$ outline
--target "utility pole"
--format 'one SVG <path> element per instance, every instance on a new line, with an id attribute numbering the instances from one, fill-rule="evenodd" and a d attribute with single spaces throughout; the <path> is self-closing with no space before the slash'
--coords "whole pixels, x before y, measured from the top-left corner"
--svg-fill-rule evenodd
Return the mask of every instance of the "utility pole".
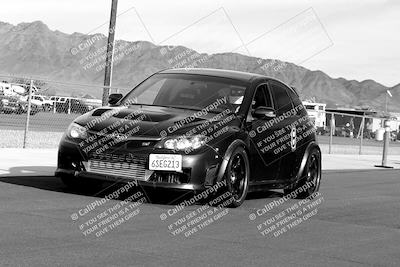
<path id="1" fill-rule="evenodd" d="M 102 106 L 107 105 L 110 89 L 112 78 L 113 59 L 114 47 L 114 43 L 116 22 L 117 8 L 118 0 L 112 0 L 112 2 L 110 20 L 108 38 L 107 47 L 106 62 L 105 69 L 104 84 L 102 102 Z"/>
<path id="2" fill-rule="evenodd" d="M 387 115 L 388 111 L 388 107 L 387 109 L 388 103 L 388 95 L 386 92 L 385 97 L 385 115 Z"/>
<path id="3" fill-rule="evenodd" d="M 385 99 L 385 112 L 387 116 L 388 114 L 388 96 L 392 97 L 392 95 L 390 91 L 388 90 L 386 90 Z"/>

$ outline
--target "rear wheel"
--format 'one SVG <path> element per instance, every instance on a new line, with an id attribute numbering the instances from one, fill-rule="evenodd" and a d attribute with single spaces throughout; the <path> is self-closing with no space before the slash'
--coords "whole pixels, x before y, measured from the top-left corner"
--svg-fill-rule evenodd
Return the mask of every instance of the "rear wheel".
<path id="1" fill-rule="evenodd" d="M 284 195 L 289 194 L 293 192 L 297 192 L 296 197 L 297 198 L 303 199 L 308 197 L 319 190 L 320 183 L 321 177 L 321 153 L 317 148 L 313 148 L 310 152 L 307 159 L 306 165 L 301 176 L 297 182 L 289 187 L 284 189 Z"/>

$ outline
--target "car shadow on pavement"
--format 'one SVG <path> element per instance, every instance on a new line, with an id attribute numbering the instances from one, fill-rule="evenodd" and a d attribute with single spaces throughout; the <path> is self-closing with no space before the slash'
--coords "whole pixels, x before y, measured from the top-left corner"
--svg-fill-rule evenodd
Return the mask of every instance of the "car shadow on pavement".
<path id="1" fill-rule="evenodd" d="M 7 170 L 6 169 L 2 169 L 2 174 L 1 172 L 0 177 L 5 176 L 9 177 L 26 176 L 42 176 L 40 175 L 50 176 L 54 175 L 54 173 L 56 169 L 55 167 L 47 166 L 18 166 L 16 167 L 12 167 Z"/>
<path id="2" fill-rule="evenodd" d="M 26 166 L 22 167 L 15 167 L 10 169 L 8 176 L 0 175 L 0 183 L 5 183 L 29 187 L 63 193 L 103 198 L 112 194 L 120 188 L 125 186 L 127 183 L 114 183 L 104 182 L 101 187 L 85 188 L 81 190 L 72 189 L 64 185 L 61 180 L 53 175 L 54 171 L 54 167 L 32 166 Z M 181 203 L 185 200 L 188 200 L 194 196 L 193 192 L 165 190 L 152 188 L 144 188 L 138 185 L 137 187 L 131 188 L 126 192 L 120 194 L 117 200 L 123 200 L 139 191 L 146 197 L 146 202 L 151 204 L 172 205 L 177 205 Z M 261 191 L 259 192 L 251 192 L 246 196 L 246 200 L 266 198 L 277 198 L 282 196 L 282 193 L 274 191 Z M 40 173 L 47 173 L 50 175 L 36 175 L 40 170 Z"/>

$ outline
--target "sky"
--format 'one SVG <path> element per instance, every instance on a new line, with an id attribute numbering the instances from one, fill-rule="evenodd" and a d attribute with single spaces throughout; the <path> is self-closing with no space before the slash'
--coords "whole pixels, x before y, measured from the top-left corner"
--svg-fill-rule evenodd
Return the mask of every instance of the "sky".
<path id="1" fill-rule="evenodd" d="M 322 70 L 333 78 L 341 77 L 358 80 L 372 79 L 386 86 L 393 86 L 400 83 L 400 0 L 339 0 L 335 1 L 311 0 L 249 0 L 245 1 L 225 0 L 202 0 L 196 1 L 170 0 L 166 1 L 144 0 L 119 0 L 116 33 L 116 38 L 133 41 L 140 40 L 147 40 L 159 45 L 183 45 L 204 53 L 236 52 L 261 58 L 274 58 L 295 63 L 312 70 Z M 15 25 L 22 22 L 43 21 L 50 29 L 68 33 L 78 32 L 85 33 L 107 32 L 111 4 L 111 0 L 37 0 L 33 1 L 23 0 L 15 0 L 11 1 L 1 0 L 0 20 Z"/>

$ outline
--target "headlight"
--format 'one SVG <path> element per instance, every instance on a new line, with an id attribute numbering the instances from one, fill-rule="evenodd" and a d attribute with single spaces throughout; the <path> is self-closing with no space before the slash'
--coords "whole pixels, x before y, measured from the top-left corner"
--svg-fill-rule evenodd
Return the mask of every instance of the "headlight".
<path id="1" fill-rule="evenodd" d="M 177 150 L 198 149 L 206 143 L 206 137 L 201 135 L 197 135 L 193 136 L 185 137 L 172 138 L 166 139 L 163 144 L 163 147 L 167 149 L 176 150 Z"/>
<path id="2" fill-rule="evenodd" d="M 88 135 L 87 132 L 86 128 L 75 123 L 71 123 L 69 127 L 68 128 L 67 133 L 68 137 L 75 139 L 86 139 Z"/>

